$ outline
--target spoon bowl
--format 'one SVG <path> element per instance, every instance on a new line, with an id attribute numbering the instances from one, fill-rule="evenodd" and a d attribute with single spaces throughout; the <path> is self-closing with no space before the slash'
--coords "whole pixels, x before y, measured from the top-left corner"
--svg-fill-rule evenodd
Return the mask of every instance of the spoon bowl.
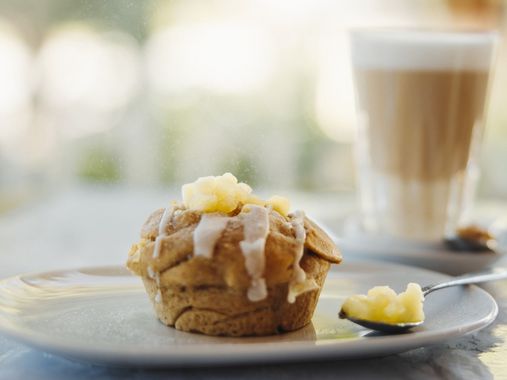
<path id="1" fill-rule="evenodd" d="M 426 299 L 427 295 L 437 290 L 453 286 L 466 285 L 498 280 L 507 279 L 507 269 L 503 268 L 493 268 L 482 272 L 468 274 L 454 278 L 450 280 L 443 282 L 426 286 L 422 288 L 423 295 Z M 387 323 L 380 321 L 372 321 L 349 316 L 341 309 L 339 313 L 339 318 L 343 319 L 347 319 L 352 322 L 372 330 L 390 334 L 394 334 L 406 332 L 415 327 L 422 325 L 424 321 L 403 323 Z"/>
<path id="2" fill-rule="evenodd" d="M 497 253 L 498 245 L 497 241 L 494 236 L 487 231 L 475 226 L 470 226 L 459 229 L 455 234 L 444 239 L 444 243 L 450 251 L 462 252 L 485 253 Z"/>
<path id="3" fill-rule="evenodd" d="M 352 322 L 359 325 L 369 329 L 385 333 L 392 334 L 398 334 L 405 333 L 411 329 L 419 326 L 423 324 L 423 321 L 417 322 L 403 323 L 399 323 L 395 324 L 372 321 L 352 317 L 348 317 L 342 310 L 340 310 L 339 317 L 342 319 L 347 319 Z"/>
<path id="4" fill-rule="evenodd" d="M 498 245 L 495 239 L 491 239 L 482 241 L 469 239 L 464 239 L 456 236 L 445 239 L 444 242 L 445 246 L 452 251 L 461 252 L 486 253 L 497 253 Z"/>

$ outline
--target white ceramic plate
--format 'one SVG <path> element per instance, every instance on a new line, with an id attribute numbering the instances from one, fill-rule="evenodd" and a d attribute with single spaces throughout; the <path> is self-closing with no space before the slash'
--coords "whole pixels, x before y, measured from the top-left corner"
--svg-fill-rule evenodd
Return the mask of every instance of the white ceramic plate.
<path id="1" fill-rule="evenodd" d="M 52 353 L 79 360 L 118 366 L 183 366 L 218 365 L 259 362 L 296 361 L 330 358 L 339 359 L 373 356 L 381 356 L 443 341 L 481 329 L 493 321 L 497 314 L 497 305 L 489 294 L 477 287 L 449 288 L 430 295 L 425 304 L 427 319 L 424 325 L 411 333 L 387 336 L 377 335 L 336 316 L 344 297 L 354 293 L 363 292 L 375 285 L 387 284 L 400 291 L 410 280 L 425 284 L 449 278 L 442 274 L 404 266 L 366 262 L 350 262 L 339 266 L 329 274 L 312 323 L 299 331 L 276 336 L 251 338 L 220 338 L 180 332 L 162 325 L 156 318 L 139 279 L 130 275 L 126 270 L 120 267 L 89 268 L 14 277 L 0 282 L 0 332 L 31 346 Z"/>
<path id="2" fill-rule="evenodd" d="M 381 260 L 424 268 L 453 275 L 457 275 L 477 271 L 491 266 L 497 261 L 504 256 L 507 251 L 507 232 L 506 228 L 498 229 L 493 229 L 494 235 L 499 243 L 498 252 L 458 252 L 447 249 L 442 242 L 419 242 L 394 238 L 378 235 L 370 235 L 363 232 L 359 226 L 357 217 L 351 216 L 340 222 L 328 223 L 330 231 L 340 238 L 334 238 L 346 258 L 352 257 L 365 260 Z"/>

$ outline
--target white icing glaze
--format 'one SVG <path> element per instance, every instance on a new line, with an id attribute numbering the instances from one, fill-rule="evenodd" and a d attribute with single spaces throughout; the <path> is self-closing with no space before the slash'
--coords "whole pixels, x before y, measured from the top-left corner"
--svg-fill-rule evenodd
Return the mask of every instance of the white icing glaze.
<path id="1" fill-rule="evenodd" d="M 289 289 L 287 299 L 289 303 L 294 303 L 297 296 L 305 291 L 312 290 L 305 286 L 300 286 L 305 283 L 306 278 L 306 274 L 300 266 L 300 261 L 304 253 L 304 244 L 306 237 L 306 232 L 304 226 L 304 218 L 305 216 L 303 211 L 295 211 L 292 215 L 291 225 L 295 233 L 295 237 L 297 244 L 293 265 L 293 275 L 289 285 Z"/>
<path id="2" fill-rule="evenodd" d="M 267 295 L 265 280 L 261 277 L 263 273 L 265 264 L 265 254 L 264 256 L 265 239 L 258 239 L 252 242 L 244 241 L 240 241 L 240 247 L 245 258 L 245 266 L 251 277 L 251 285 L 247 293 L 248 300 L 255 301 L 264 299 Z"/>
<path id="3" fill-rule="evenodd" d="M 203 214 L 193 234 L 194 256 L 201 256 L 211 258 L 216 244 L 227 224 L 229 218 L 218 214 Z"/>
<path id="4" fill-rule="evenodd" d="M 264 299 L 267 297 L 267 288 L 266 283 L 264 278 L 258 278 L 256 279 L 252 279 L 251 285 L 247 292 L 247 295 L 248 299 L 254 302 L 257 301 Z"/>
<path id="5" fill-rule="evenodd" d="M 158 258 L 160 254 L 161 244 L 162 238 L 167 236 L 167 229 L 168 225 L 172 220 L 173 213 L 175 212 L 175 205 L 165 209 L 160 221 L 158 228 L 158 234 L 155 240 L 154 250 L 152 256 L 154 258 Z M 160 287 L 160 273 L 153 270 L 153 267 L 149 266 L 147 269 L 149 277 L 155 280 L 158 290 L 155 298 L 155 302 L 158 303 L 162 302 Z"/>
<path id="6" fill-rule="evenodd" d="M 267 297 L 267 289 L 265 280 L 262 278 L 265 265 L 265 245 L 269 230 L 269 224 L 268 211 L 265 207 L 253 205 L 248 205 L 249 210 L 243 214 L 243 226 L 244 240 L 240 242 L 240 247 L 245 260 L 245 267 L 251 278 L 251 284 L 247 292 L 248 299 L 253 302 L 261 300 Z"/>
<path id="7" fill-rule="evenodd" d="M 148 266 L 147 269 L 147 273 L 149 278 L 154 279 L 155 279 L 155 273 L 152 266 Z"/>
<path id="8" fill-rule="evenodd" d="M 162 296 L 161 291 L 159 288 L 158 290 L 155 297 L 155 302 L 157 303 L 161 303 L 162 299 Z"/>
<path id="9" fill-rule="evenodd" d="M 287 299 L 289 303 L 294 303 L 297 297 L 298 296 L 306 292 L 316 289 L 318 289 L 318 285 L 315 281 L 314 279 L 310 278 L 306 279 L 301 282 L 295 283 L 291 282 L 289 285 L 289 289 Z"/>
<path id="10" fill-rule="evenodd" d="M 153 254 L 153 258 L 157 258 L 159 256 L 160 252 L 161 239 L 166 236 L 167 236 L 167 231 L 166 233 L 167 227 L 168 225 L 171 220 L 172 214 L 173 216 L 174 207 L 170 207 L 172 208 L 167 208 L 165 209 L 160 221 L 159 225 L 158 234 L 156 238 L 155 243 Z"/>

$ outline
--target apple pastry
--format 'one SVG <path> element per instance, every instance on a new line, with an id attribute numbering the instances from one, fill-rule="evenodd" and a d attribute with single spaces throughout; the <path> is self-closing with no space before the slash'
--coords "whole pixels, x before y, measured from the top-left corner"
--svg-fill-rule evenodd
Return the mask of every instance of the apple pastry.
<path id="1" fill-rule="evenodd" d="M 141 240 L 132 246 L 128 256 L 127 267 L 142 279 L 159 320 L 179 330 L 221 336 L 249 336 L 274 334 L 299 329 L 310 322 L 330 264 L 342 262 L 340 253 L 326 233 L 300 211 L 290 212 L 289 200 L 276 196 L 265 201 L 254 195 L 248 185 L 239 182 L 230 172 L 218 177 L 204 177 L 182 187 L 183 202 L 173 202 L 169 207 L 157 210 L 151 214 L 141 229 Z"/>

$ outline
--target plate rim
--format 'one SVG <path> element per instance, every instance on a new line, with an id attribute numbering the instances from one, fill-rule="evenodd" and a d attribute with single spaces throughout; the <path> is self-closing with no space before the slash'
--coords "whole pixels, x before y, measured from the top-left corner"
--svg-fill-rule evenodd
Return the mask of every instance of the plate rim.
<path id="1" fill-rule="evenodd" d="M 342 250 L 351 250 L 358 254 L 363 251 L 363 258 L 369 258 L 373 255 L 408 258 L 413 257 L 429 256 L 432 259 L 441 259 L 455 261 L 456 257 L 468 259 L 487 258 L 491 260 L 501 258 L 507 255 L 507 247 L 500 247 L 494 252 L 480 252 L 466 251 L 459 253 L 454 252 L 446 248 L 442 240 L 412 240 L 404 238 L 399 238 L 395 236 L 370 233 L 363 230 L 352 233 L 346 230 L 349 225 L 358 225 L 358 214 L 352 212 L 340 219 L 341 220 L 329 221 L 324 224 L 332 234 L 333 240 L 342 247 Z M 378 253 L 386 250 L 386 247 L 395 247 L 394 252 L 387 255 Z M 335 228 L 328 228 L 333 225 Z"/>
<path id="2" fill-rule="evenodd" d="M 278 362 L 300 360 L 331 359 L 340 360 L 363 357 L 377 357 L 443 342 L 472 333 L 488 326 L 496 319 L 499 309 L 496 300 L 485 290 L 475 285 L 469 286 L 487 299 L 491 305 L 491 310 L 483 317 L 459 328 L 451 327 L 442 330 L 418 332 L 408 334 L 377 336 L 368 342 L 368 352 L 358 352 L 364 345 L 364 339 L 344 339 L 318 344 L 303 341 L 295 342 L 264 342 L 245 345 L 236 343 L 223 343 L 219 353 L 216 352 L 216 344 L 203 343 L 198 345 L 198 351 L 195 345 L 181 346 L 169 355 L 165 351 L 151 355 L 148 361 L 144 355 L 140 361 L 139 350 L 134 348 L 123 350 L 119 353 L 112 351 L 110 346 L 97 346 L 92 349 L 88 346 L 80 347 L 65 340 L 50 340 L 44 333 L 25 332 L 21 328 L 0 317 L 0 334 L 28 346 L 44 352 L 73 359 L 102 365 L 126 367 L 138 366 L 151 367 L 219 366 L 234 364 Z M 121 265 L 105 265 L 103 266 L 86 266 L 74 268 L 53 270 L 16 275 L 0 280 L 0 289 L 8 282 L 22 278 L 80 271 L 107 270 L 126 269 Z M 352 259 L 347 262 L 353 264 L 369 264 L 373 263 L 388 267 L 408 268 L 422 272 L 426 272 L 443 277 L 452 277 L 442 273 L 423 268 L 387 262 L 375 262 L 375 260 Z M 347 352 L 343 352 L 344 347 Z"/>

